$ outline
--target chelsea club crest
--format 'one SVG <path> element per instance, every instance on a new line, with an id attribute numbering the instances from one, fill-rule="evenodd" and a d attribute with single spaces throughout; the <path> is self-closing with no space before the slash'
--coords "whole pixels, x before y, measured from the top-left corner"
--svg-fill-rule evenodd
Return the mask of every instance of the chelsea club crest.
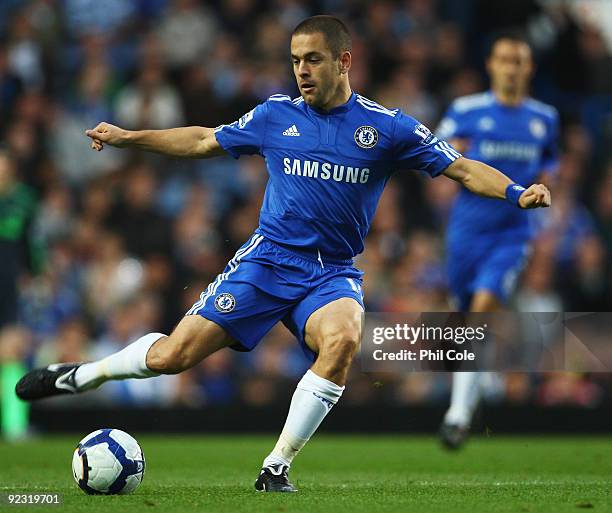
<path id="1" fill-rule="evenodd" d="M 231 312 L 235 307 L 236 301 L 233 295 L 229 293 L 223 293 L 216 296 L 214 303 L 216 309 L 221 312 Z"/>
<path id="2" fill-rule="evenodd" d="M 358 146 L 368 149 L 373 147 L 377 144 L 378 140 L 378 132 L 374 127 L 370 126 L 361 126 L 356 129 L 354 136 L 354 139 Z"/>

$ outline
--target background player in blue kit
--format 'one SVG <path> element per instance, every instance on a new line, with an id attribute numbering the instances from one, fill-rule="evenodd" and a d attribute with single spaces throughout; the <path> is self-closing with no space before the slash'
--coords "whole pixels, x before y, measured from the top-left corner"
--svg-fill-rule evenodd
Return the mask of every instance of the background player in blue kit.
<path id="1" fill-rule="evenodd" d="M 558 115 L 554 108 L 528 97 L 529 82 L 533 72 L 533 62 L 529 44 L 518 35 L 510 34 L 498 37 L 493 43 L 487 63 L 487 69 L 491 79 L 491 91 L 455 99 L 441 122 L 437 135 L 448 140 L 465 155 L 503 170 L 517 183 L 525 185 L 540 179 L 546 181 L 548 175 L 557 168 Z M 447 263 L 450 288 L 456 307 L 462 311 L 491 312 L 500 310 L 507 301 L 526 262 L 530 241 L 535 235 L 534 223 L 530 222 L 530 214 L 476 195 L 462 187 L 452 211 L 447 231 Z M 451 402 L 440 431 L 442 441 L 449 448 L 458 448 L 467 437 L 474 410 L 480 398 L 484 374 L 472 372 L 458 372 L 453 375 L 453 384 Z"/>
<path id="2" fill-rule="evenodd" d="M 297 385 L 284 427 L 255 484 L 257 491 L 296 491 L 286 476 L 292 461 L 343 393 L 347 372 L 360 340 L 363 305 L 360 271 L 351 266 L 353 257 L 361 252 L 381 192 L 395 169 L 419 169 L 433 176 L 444 173 L 478 194 L 511 201 L 513 208 L 548 207 L 551 198 L 545 186 L 536 184 L 525 190 L 495 169 L 460 156 L 449 144 L 438 139 L 425 127 L 400 111 L 388 109 L 351 91 L 348 78 L 351 61 L 351 41 L 345 26 L 336 17 L 320 16 L 307 19 L 295 29 L 291 42 L 291 58 L 301 97 L 294 99 L 276 94 L 234 123 L 213 128 L 190 127 L 161 130 L 128 131 L 103 122 L 87 133 L 95 150 L 102 150 L 105 144 L 121 147 L 129 146 L 179 157 L 206 158 L 221 155 L 260 154 L 265 158 L 269 175 L 258 228 L 170 334 L 149 333 L 119 352 L 97 362 L 81 364 L 59 364 L 29 372 L 17 385 L 18 396 L 30 400 L 63 393 L 76 393 L 95 388 L 108 379 L 141 378 L 184 371 L 223 347 L 252 350 L 268 330 L 280 320 L 293 332 L 314 364 Z"/>

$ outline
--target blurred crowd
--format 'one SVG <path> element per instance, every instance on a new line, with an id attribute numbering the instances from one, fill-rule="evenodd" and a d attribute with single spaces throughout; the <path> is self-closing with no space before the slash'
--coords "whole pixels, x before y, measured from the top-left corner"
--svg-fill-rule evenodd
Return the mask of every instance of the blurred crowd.
<path id="1" fill-rule="evenodd" d="M 532 43 L 538 65 L 532 95 L 559 108 L 562 121 L 561 164 L 553 192 L 553 207 L 542 216 L 542 231 L 515 298 L 515 307 L 527 311 L 612 311 L 612 44 L 610 4 L 586 0 L 465 0 L 320 0 L 218 0 L 4 0 L 0 2 L 0 288 L 0 356 L 27 360 L 29 365 L 97 359 L 118 350 L 147 331 L 169 332 L 254 229 L 268 173 L 261 157 L 188 162 L 108 147 L 96 154 L 83 132 L 103 120 L 131 129 L 199 125 L 212 127 L 235 120 L 274 92 L 297 96 L 287 48 L 291 30 L 304 17 L 322 12 L 340 14 L 352 30 L 354 56 L 351 81 L 353 89 L 389 107 L 399 107 L 434 128 L 452 98 L 488 88 L 483 65 L 487 44 L 497 31 L 510 26 L 524 29 Z M 415 173 L 396 174 L 383 195 L 364 253 L 355 262 L 365 273 L 365 302 L 370 311 L 448 311 L 444 266 L 444 227 L 458 185 L 446 178 L 426 179 Z M 224 349 L 182 375 L 107 384 L 95 393 L 99 404 L 182 404 L 192 406 L 237 402 L 263 406 L 286 394 L 309 365 L 286 328 L 278 325 L 250 355 Z M 518 403 L 595 405 L 612 391 L 608 375 L 557 374 L 543 375 L 513 374 L 491 378 L 487 391 L 490 399 Z M 361 405 L 376 400 L 400 405 L 445 400 L 449 393 L 449 377 L 443 373 L 377 377 L 361 374 L 356 363 L 345 401 Z"/>

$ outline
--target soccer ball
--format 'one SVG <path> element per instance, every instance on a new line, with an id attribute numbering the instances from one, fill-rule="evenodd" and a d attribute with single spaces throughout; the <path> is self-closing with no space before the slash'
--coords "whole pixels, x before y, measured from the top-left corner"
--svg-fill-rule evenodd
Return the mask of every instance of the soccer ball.
<path id="1" fill-rule="evenodd" d="M 137 441 L 126 432 L 116 429 L 100 429 L 91 433 L 80 441 L 74 452 L 72 462 L 73 476 L 79 487 L 87 494 L 128 494 L 133 492 L 140 484 L 143 478 L 145 469 L 145 459 L 142 451 Z"/>

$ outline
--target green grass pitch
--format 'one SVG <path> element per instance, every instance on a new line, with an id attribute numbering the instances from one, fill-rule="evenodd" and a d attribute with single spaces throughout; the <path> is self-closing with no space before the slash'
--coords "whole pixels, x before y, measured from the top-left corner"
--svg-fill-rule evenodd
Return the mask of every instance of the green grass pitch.
<path id="1" fill-rule="evenodd" d="M 293 465 L 291 478 L 300 490 L 298 494 L 257 494 L 252 486 L 262 458 L 273 445 L 275 438 L 263 436 L 143 436 L 133 433 L 142 445 L 147 463 L 145 478 L 140 488 L 131 496 L 85 496 L 74 483 L 71 473 L 71 456 L 79 436 L 49 437 L 14 445 L 0 444 L 0 493 L 19 492 L 51 492 L 64 494 L 64 504 L 60 506 L 0 506 L 1 511 L 61 511 L 94 513 L 101 512 L 216 512 L 239 513 L 250 512 L 366 513 L 534 512 L 578 512 L 587 509 L 597 512 L 612 512 L 612 438 L 595 437 L 565 438 L 473 438 L 463 452 L 449 454 L 441 449 L 434 438 L 401 436 L 318 436 L 310 442 Z"/>

